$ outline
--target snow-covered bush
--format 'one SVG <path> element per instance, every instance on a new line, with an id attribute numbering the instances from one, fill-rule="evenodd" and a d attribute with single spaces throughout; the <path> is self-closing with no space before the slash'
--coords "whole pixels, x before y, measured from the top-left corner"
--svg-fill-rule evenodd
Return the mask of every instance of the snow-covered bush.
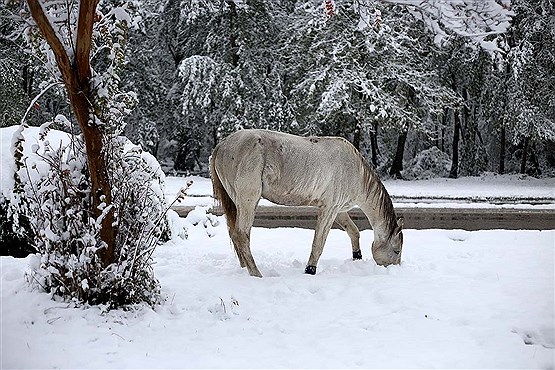
<path id="1" fill-rule="evenodd" d="M 154 306 L 159 300 L 159 284 L 153 274 L 152 265 L 152 253 L 161 240 L 168 237 L 167 208 L 164 196 L 164 175 L 155 159 L 129 143 L 124 137 L 113 138 L 107 146 L 107 154 L 113 188 L 112 206 L 105 207 L 100 217 L 95 218 L 89 213 L 91 198 L 86 159 L 81 136 L 70 136 L 69 143 L 50 143 L 46 140 L 32 146 L 32 154 L 26 155 L 23 151 L 23 134 L 19 129 L 14 142 L 17 170 L 12 203 L 20 214 L 26 215 L 35 235 L 34 244 L 40 255 L 40 264 L 29 272 L 28 277 L 31 282 L 49 292 L 77 302 L 102 303 L 114 307 L 145 302 Z M 114 209 L 117 232 L 115 263 L 103 267 L 98 251 L 105 247 L 99 236 L 101 222 L 110 207 Z M 48 128 L 46 123 L 41 129 L 41 139 L 45 138 Z"/>
<path id="2" fill-rule="evenodd" d="M 39 96 L 52 87 L 62 86 L 74 114 L 70 119 L 58 116 L 55 120 L 64 126 L 67 132 L 80 132 L 80 136 L 70 137 L 69 142 L 51 143 L 44 140 L 49 124 L 42 126 L 40 144 L 33 145 L 33 160 L 24 158 L 21 130 L 16 134 L 14 157 L 17 161 L 15 194 L 10 202 L 17 212 L 28 217 L 35 236 L 35 245 L 41 256 L 41 262 L 29 275 L 30 279 L 52 293 L 68 298 L 91 303 L 105 303 L 112 307 L 142 302 L 153 304 L 158 300 L 159 285 L 152 272 L 152 252 L 167 228 L 165 201 L 162 190 L 163 178 L 157 162 L 147 158 L 136 148 L 125 148 L 127 140 L 120 138 L 125 128 L 125 122 L 137 101 L 136 93 L 120 89 L 121 75 L 126 62 L 126 49 L 129 28 L 141 26 L 140 4 L 125 0 L 105 2 L 80 2 L 73 0 L 66 2 L 30 0 L 16 3 L 13 18 L 21 17 L 20 28 L 12 32 L 14 41 L 21 42 L 25 51 L 42 62 L 46 74 Z M 20 121 L 26 122 L 27 114 Z"/>
<path id="3" fill-rule="evenodd" d="M 405 171 L 403 171 L 403 176 L 408 179 L 427 179 L 437 177 L 448 177 L 451 164 L 451 160 L 448 155 L 436 147 L 434 146 L 429 149 L 423 151 L 419 153 L 411 160 L 409 164 L 405 166 Z"/>

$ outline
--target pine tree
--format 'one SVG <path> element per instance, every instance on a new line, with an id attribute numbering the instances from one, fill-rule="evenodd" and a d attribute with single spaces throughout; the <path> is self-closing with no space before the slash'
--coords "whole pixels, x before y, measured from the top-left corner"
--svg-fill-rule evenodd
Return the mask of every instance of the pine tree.
<path id="1" fill-rule="evenodd" d="M 360 14 L 356 5 L 345 2 L 332 18 L 317 17 L 318 7 L 311 8 L 309 13 L 302 7 L 287 31 L 292 35 L 285 45 L 292 45 L 294 52 L 288 61 L 291 100 L 299 123 L 308 132 L 352 137 L 354 141 L 361 129 L 372 132 L 372 160 L 376 163 L 377 145 L 376 135 L 378 126 L 400 132 L 392 174 L 400 176 L 405 142 L 409 128 L 427 131 L 423 122 L 425 117 L 433 115 L 456 100 L 450 91 L 440 85 L 427 58 L 436 51 L 430 34 L 402 7 L 387 6 L 375 14 L 376 20 L 362 27 L 358 21 Z"/>
<path id="2" fill-rule="evenodd" d="M 509 73 L 508 88 L 509 102 L 507 106 L 507 125 L 513 137 L 513 143 L 520 145 L 520 173 L 526 173 L 529 158 L 533 159 L 533 166 L 530 170 L 532 174 L 539 174 L 539 163 L 537 159 L 538 151 L 533 149 L 545 141 L 555 141 L 555 99 L 555 76 L 552 72 L 555 68 L 555 57 L 552 51 L 555 47 L 555 36 L 553 29 L 555 22 L 555 6 L 552 1 L 545 0 L 539 1 L 522 0 L 514 2 L 513 6 L 517 14 L 507 36 L 509 49 L 507 56 Z"/>
<path id="3" fill-rule="evenodd" d="M 283 84 L 275 42 L 279 37 L 279 28 L 275 18 L 280 5 L 259 0 L 247 4 L 228 1 L 199 8 L 195 2 L 190 3 L 177 21 L 177 39 L 172 42 L 172 55 L 180 56 L 175 82 L 169 92 L 168 97 L 174 106 L 173 115 L 174 124 L 166 130 L 174 140 L 174 169 L 190 171 L 196 168 L 202 171 L 212 148 L 220 137 L 242 128 L 258 128 L 284 129 L 289 119 L 288 106 L 282 91 Z"/>

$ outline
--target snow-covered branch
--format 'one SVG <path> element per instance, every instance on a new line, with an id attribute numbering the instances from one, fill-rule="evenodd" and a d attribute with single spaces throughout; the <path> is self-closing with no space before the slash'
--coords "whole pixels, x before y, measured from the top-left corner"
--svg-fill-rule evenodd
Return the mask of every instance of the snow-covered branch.
<path id="1" fill-rule="evenodd" d="M 40 0 L 28 0 L 28 6 L 37 26 L 54 53 L 56 61 L 66 83 L 68 83 L 67 79 L 71 72 L 71 62 L 70 55 L 63 43 L 63 38 L 54 28 L 50 16 L 48 16 L 43 7 Z"/>
<path id="2" fill-rule="evenodd" d="M 440 43 L 450 34 L 455 34 L 472 39 L 481 44 L 486 36 L 504 33 L 510 25 L 514 13 L 510 8 L 510 0 L 357 0 L 360 14 L 365 18 L 381 5 L 397 5 L 406 7 L 414 17 L 423 21 L 426 25 L 436 36 L 435 42 Z M 484 45 L 488 49 L 492 47 L 489 45 Z"/>

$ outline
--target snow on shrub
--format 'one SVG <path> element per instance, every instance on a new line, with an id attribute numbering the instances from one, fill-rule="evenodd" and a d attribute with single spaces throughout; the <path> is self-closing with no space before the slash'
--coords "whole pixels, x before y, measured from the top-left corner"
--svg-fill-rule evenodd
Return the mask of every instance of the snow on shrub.
<path id="1" fill-rule="evenodd" d="M 170 237 L 166 214 L 168 210 L 164 195 L 164 175 L 154 157 L 129 143 L 124 137 L 112 137 L 106 146 L 106 154 L 113 191 L 113 201 L 110 207 L 114 207 L 117 232 L 115 262 L 103 268 L 98 251 L 105 246 L 99 235 L 102 218 L 110 209 L 104 205 L 102 216 L 95 219 L 87 210 L 91 208 L 90 184 L 82 137 L 69 135 L 69 142 L 50 143 L 45 137 L 49 130 L 46 123 L 41 129 L 39 144 L 32 145 L 32 154 L 24 153 L 24 138 L 20 130 L 14 136 L 14 156 L 16 160 L 15 182 L 11 202 L 19 214 L 26 215 L 35 235 L 34 244 L 40 255 L 40 263 L 27 274 L 28 281 L 54 295 L 80 302 L 95 304 L 102 303 L 112 307 L 135 304 L 144 302 L 153 305 L 159 302 L 160 287 L 152 268 L 152 254 L 157 245 Z M 183 196 L 183 190 L 177 198 Z"/>
<path id="2" fill-rule="evenodd" d="M 429 149 L 422 151 L 415 156 L 405 168 L 403 174 L 406 179 L 426 179 L 438 177 L 447 177 L 449 174 L 451 164 L 451 160 L 448 155 L 436 147 L 434 146 Z"/>
<path id="3" fill-rule="evenodd" d="M 216 229 L 220 224 L 218 217 L 210 213 L 208 213 L 209 207 L 205 206 L 198 206 L 190 212 L 184 220 L 193 227 L 200 226 L 204 233 L 210 237 L 216 236 Z"/>

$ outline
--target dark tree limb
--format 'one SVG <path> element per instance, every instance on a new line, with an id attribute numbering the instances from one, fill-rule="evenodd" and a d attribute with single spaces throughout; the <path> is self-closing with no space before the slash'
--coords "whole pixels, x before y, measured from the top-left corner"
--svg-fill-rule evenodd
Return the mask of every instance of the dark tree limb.
<path id="1" fill-rule="evenodd" d="M 399 134 L 396 151 L 395 155 L 389 174 L 395 178 L 399 179 L 403 179 L 401 172 L 403 169 L 403 161 L 405 145 L 408 133 L 408 129 L 405 129 Z"/>
<path id="2" fill-rule="evenodd" d="M 452 159 L 452 163 L 450 171 L 449 178 L 458 178 L 459 158 L 459 146 L 461 126 L 459 112 L 455 111 L 454 114 L 454 126 L 455 124 L 453 136 Z"/>
<path id="3" fill-rule="evenodd" d="M 40 31 L 53 51 L 58 66 L 63 78 L 76 119 L 83 133 L 85 143 L 88 167 L 92 186 L 92 206 L 91 213 L 98 218 L 102 213 L 101 204 L 108 206 L 112 203 L 111 192 L 111 187 L 106 167 L 106 163 L 103 151 L 103 137 L 101 127 L 89 118 L 94 117 L 93 99 L 90 83 L 91 76 L 90 55 L 94 17 L 98 0 L 80 0 L 80 6 L 76 49 L 73 61 L 68 55 L 62 42 L 58 37 L 48 18 L 45 14 L 39 0 L 27 0 L 32 15 Z M 115 254 L 116 230 L 113 226 L 114 220 L 114 211 L 110 209 L 101 222 L 100 239 L 106 244 L 106 248 L 101 249 L 100 256 L 105 267 L 114 262 Z"/>

